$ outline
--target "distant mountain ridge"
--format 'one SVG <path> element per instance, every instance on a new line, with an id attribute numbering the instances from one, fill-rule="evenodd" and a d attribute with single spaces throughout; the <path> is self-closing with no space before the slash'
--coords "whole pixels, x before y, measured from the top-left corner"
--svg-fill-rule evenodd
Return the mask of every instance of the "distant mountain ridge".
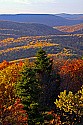
<path id="1" fill-rule="evenodd" d="M 11 21 L 22 22 L 31 23 L 35 23 L 47 25 L 52 27 L 55 26 L 61 26 L 68 25 L 66 26 L 70 25 L 73 25 L 83 23 L 83 20 L 77 20 L 79 19 L 75 20 L 72 20 L 64 18 L 66 17 L 61 17 L 61 16 L 54 14 L 56 15 L 52 14 L 1 14 L 0 16 L 0 20 L 6 20 Z"/>
<path id="2" fill-rule="evenodd" d="M 83 14 L 70 14 L 63 13 L 59 14 L 54 14 L 57 16 L 58 16 L 71 20 L 83 20 Z"/>

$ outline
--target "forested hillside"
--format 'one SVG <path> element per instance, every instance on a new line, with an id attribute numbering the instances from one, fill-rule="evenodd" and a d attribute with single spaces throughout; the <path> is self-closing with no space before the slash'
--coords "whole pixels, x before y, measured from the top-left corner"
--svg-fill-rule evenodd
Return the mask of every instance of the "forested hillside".
<path id="1" fill-rule="evenodd" d="M 63 35 L 59 36 L 53 35 L 55 36 L 33 36 L 21 37 L 16 39 L 12 38 L 8 38 L 0 41 L 0 62 L 2 62 L 4 60 L 10 61 L 19 59 L 26 58 L 34 57 L 36 52 L 37 52 L 38 48 L 42 47 L 48 54 L 51 54 L 58 58 L 81 58 L 83 54 L 83 43 L 82 45 L 83 40 L 83 36 L 81 35 Z"/>
<path id="2" fill-rule="evenodd" d="M 52 35 L 61 34 L 65 34 L 60 31 L 56 29 L 54 29 L 51 27 L 46 25 L 34 23 L 20 23 L 8 21 L 0 21 L 0 39 L 6 37 L 4 38 L 10 37 L 19 38 L 17 37 L 24 36 L 39 36 Z"/>
<path id="3" fill-rule="evenodd" d="M 0 15 L 0 19 L 5 19 L 0 21 L 0 125 L 83 125 L 83 21 L 80 17 L 80 21 L 77 17 L 79 17 L 82 15 L 74 15 L 75 19 L 71 15 L 61 14 L 64 18 L 59 16 L 48 14 L 12 14 L 8 15 Z"/>
<path id="4" fill-rule="evenodd" d="M 83 29 L 80 29 L 80 30 L 73 32 L 73 34 L 83 34 Z"/>
<path id="5" fill-rule="evenodd" d="M 64 124 L 69 125 L 69 124 L 78 125 L 82 125 L 83 121 L 83 69 L 83 60 L 81 59 L 68 60 L 62 59 L 53 59 L 48 57 L 45 51 L 41 48 L 37 51 L 37 52 L 35 56 L 37 58 L 32 62 L 28 61 L 30 60 L 25 60 L 25 62 L 20 61 L 19 63 L 3 61 L 0 65 L 0 124 L 6 125 L 10 124 L 12 125 L 21 123 L 23 125 L 60 125 Z"/>
<path id="6" fill-rule="evenodd" d="M 69 26 L 58 26 L 54 27 L 54 28 L 59 30 L 63 32 L 73 33 L 71 32 L 78 34 L 83 34 L 82 29 L 83 31 L 83 23 L 81 24 L 80 24 Z M 78 33 L 78 31 L 79 31 L 79 32 Z"/>

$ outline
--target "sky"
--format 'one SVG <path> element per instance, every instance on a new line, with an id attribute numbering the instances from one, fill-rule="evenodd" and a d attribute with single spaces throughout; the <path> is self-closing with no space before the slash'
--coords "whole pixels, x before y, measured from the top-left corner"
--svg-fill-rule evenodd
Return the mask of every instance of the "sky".
<path id="1" fill-rule="evenodd" d="M 22 13 L 27 14 L 53 14 L 62 13 L 77 14 L 83 14 L 83 0 L 0 0 L 0 14 L 24 14 Z"/>

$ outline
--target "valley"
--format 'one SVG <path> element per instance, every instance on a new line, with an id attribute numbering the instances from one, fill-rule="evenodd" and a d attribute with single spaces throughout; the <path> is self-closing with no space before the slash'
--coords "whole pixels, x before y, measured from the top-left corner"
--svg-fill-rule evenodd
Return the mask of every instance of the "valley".
<path id="1" fill-rule="evenodd" d="M 33 57 L 35 56 L 35 54 L 40 47 L 42 47 L 47 53 L 55 56 L 55 58 L 61 58 L 66 59 L 71 58 L 69 59 L 77 58 L 81 58 L 83 55 L 83 24 L 82 15 L 76 14 L 78 15 L 72 15 L 62 14 L 58 15 L 44 14 L 19 14 L 13 15 L 9 14 L 11 15 L 0 15 L 0 62 L 2 62 L 4 60 L 11 61 L 16 60 Z M 75 17 L 75 19 L 71 19 L 74 17 Z"/>
<path id="2" fill-rule="evenodd" d="M 78 14 L 74 15 L 70 14 L 63 14 L 56 15 L 58 14 L 4 14 L 0 15 L 0 125 L 63 125 L 61 124 L 68 125 L 83 125 L 83 20 L 82 15 Z"/>
<path id="3" fill-rule="evenodd" d="M 0 41 L 0 62 L 2 62 L 4 60 L 11 61 L 19 59 L 34 57 L 38 49 L 41 47 L 49 54 L 54 54 L 56 58 L 65 58 L 63 59 L 72 58 L 70 59 L 77 58 L 81 58 L 83 54 L 83 35 L 78 34 L 76 35 L 56 35 L 40 36 L 32 36 L 20 37 L 16 39 L 14 38 L 8 38 Z"/>

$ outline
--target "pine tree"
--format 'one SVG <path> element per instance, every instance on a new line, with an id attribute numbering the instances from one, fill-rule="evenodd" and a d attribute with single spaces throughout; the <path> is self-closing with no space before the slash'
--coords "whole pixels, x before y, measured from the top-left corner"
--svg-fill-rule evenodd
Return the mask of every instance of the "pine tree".
<path id="1" fill-rule="evenodd" d="M 44 83 L 42 82 L 47 82 L 50 76 L 52 69 L 52 60 L 48 57 L 47 56 L 46 52 L 41 48 L 40 48 L 36 55 L 37 58 L 35 62 L 36 66 L 36 71 L 38 74 L 42 84 Z"/>
<path id="2" fill-rule="evenodd" d="M 36 69 L 41 72 L 43 72 L 41 73 L 45 72 L 50 74 L 52 69 L 52 60 L 48 57 L 47 56 L 46 52 L 41 48 L 40 48 L 36 55 L 37 58 L 35 63 L 36 65 Z"/>
<path id="3" fill-rule="evenodd" d="M 38 103 L 40 91 L 41 89 L 37 79 L 36 80 L 35 72 L 34 68 L 26 67 L 26 65 L 23 69 L 23 71 L 21 73 L 21 77 L 20 82 L 19 80 L 16 86 L 17 93 L 18 97 L 20 97 L 24 106 L 24 108 L 28 113 L 28 124 L 33 125 L 40 119 L 41 115 L 39 111 L 39 101 Z"/>
<path id="4" fill-rule="evenodd" d="M 36 55 L 37 57 L 35 62 L 36 66 L 35 65 L 36 70 L 36 74 L 42 89 L 42 92 L 40 97 L 40 101 L 42 105 L 42 110 L 46 109 L 44 110 L 48 109 L 46 108 L 50 109 L 52 103 L 54 106 L 54 97 L 57 93 L 58 88 L 60 84 L 60 79 L 59 75 L 54 72 L 52 68 L 53 60 L 48 57 L 45 51 L 41 48 L 40 48 Z"/>

